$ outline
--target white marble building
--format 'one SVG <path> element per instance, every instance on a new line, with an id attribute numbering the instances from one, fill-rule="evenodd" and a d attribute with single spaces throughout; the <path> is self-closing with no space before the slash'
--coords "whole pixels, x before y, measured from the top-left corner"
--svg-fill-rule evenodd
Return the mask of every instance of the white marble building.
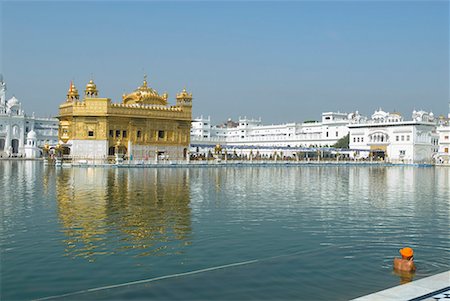
<path id="1" fill-rule="evenodd" d="M 449 102 L 449 112 L 446 119 L 443 115 L 439 119 L 439 125 L 437 128 L 437 132 L 439 136 L 439 149 L 436 155 L 436 164 L 450 164 L 450 100 Z"/>
<path id="2" fill-rule="evenodd" d="M 436 163 L 441 163 L 450 164 L 450 124 L 448 120 L 444 123 L 438 126 L 437 131 L 439 135 L 439 148 L 438 153 L 436 156 Z"/>
<path id="3" fill-rule="evenodd" d="M 313 151 L 314 148 L 331 146 L 348 134 L 349 114 L 337 112 L 328 112 L 322 114 L 322 121 L 309 121 L 301 123 L 290 123 L 271 125 L 263 125 L 260 119 L 239 118 L 237 123 L 229 120 L 223 125 L 212 126 L 210 117 L 206 118 L 201 117 L 193 120 L 191 131 L 191 143 L 190 152 L 195 155 L 205 155 L 214 152 L 216 144 L 220 146 L 229 153 L 232 152 L 240 156 L 245 156 L 249 158 L 253 156 L 272 157 L 276 155 L 280 157 L 296 157 L 299 151 Z"/>
<path id="4" fill-rule="evenodd" d="M 282 151 L 289 156 L 300 150 L 306 152 L 310 149 L 325 148 L 334 144 L 349 133 L 349 150 L 345 152 L 351 159 L 382 159 L 394 163 L 434 163 L 440 158 L 446 158 L 446 162 L 450 161 L 448 155 L 450 147 L 450 126 L 447 118 L 437 127 L 438 121 L 433 114 L 423 111 L 413 111 L 411 120 L 406 120 L 398 113 L 389 113 L 379 109 L 370 118 L 360 115 L 357 111 L 351 114 L 328 112 L 322 114 L 322 120 L 302 123 L 290 123 L 274 125 L 261 125 L 261 119 L 240 118 L 236 124 L 230 121 L 218 126 L 212 126 L 210 117 L 206 118 L 201 117 L 196 119 L 192 122 L 191 137 L 191 152 L 200 153 L 213 152 L 214 146 L 218 144 L 227 149 L 239 149 L 238 154 L 249 155 L 253 149 L 253 154 L 257 151 L 261 154 L 272 154 L 276 151 Z"/>
<path id="5" fill-rule="evenodd" d="M 432 113 L 428 113 L 424 111 L 413 111 L 411 120 L 405 121 L 399 113 L 393 113 L 385 112 L 379 109 L 372 115 L 370 119 L 362 118 L 356 120 L 348 126 L 350 133 L 350 149 L 354 151 L 353 155 L 357 158 L 380 157 L 384 158 L 386 161 L 396 163 L 434 163 L 435 154 L 438 152 L 438 146 L 439 136 L 436 130 L 437 121 Z"/>
<path id="6" fill-rule="evenodd" d="M 288 148 L 325 147 L 333 145 L 340 139 L 346 136 L 348 133 L 349 116 L 354 116 L 351 114 L 337 112 L 327 112 L 322 114 L 322 120 L 299 123 L 290 123 L 271 125 L 263 125 L 260 119 L 239 118 L 237 123 L 233 123 L 230 119 L 226 124 L 219 126 L 212 126 L 210 117 L 206 118 L 202 117 L 194 119 L 192 123 L 191 134 L 191 149 L 202 148 L 210 148 L 217 144 L 228 147 L 236 147 L 245 148 L 246 146 L 260 148 Z"/>
<path id="7" fill-rule="evenodd" d="M 56 145 L 58 141 L 57 135 L 58 127 L 58 120 L 55 118 L 40 118 L 33 115 L 29 116 L 25 114 L 20 101 L 14 96 L 6 101 L 6 84 L 0 74 L 0 157 L 39 157 L 42 153 L 41 149 L 45 144 Z M 25 147 L 27 144 L 27 137 L 32 140 L 28 146 L 28 151 L 26 152 Z"/>

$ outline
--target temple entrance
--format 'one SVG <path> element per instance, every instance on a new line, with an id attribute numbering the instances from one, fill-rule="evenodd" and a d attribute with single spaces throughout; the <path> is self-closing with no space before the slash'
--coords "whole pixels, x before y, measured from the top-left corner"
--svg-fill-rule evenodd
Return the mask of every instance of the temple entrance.
<path id="1" fill-rule="evenodd" d="M 127 149 L 126 147 L 121 145 L 117 148 L 114 146 L 109 147 L 108 151 L 108 155 L 111 156 L 115 155 L 116 153 L 116 148 L 118 153 L 118 154 L 125 155 L 127 153 Z"/>
<path id="2" fill-rule="evenodd" d="M 385 156 L 385 152 L 380 150 L 376 150 L 371 152 L 371 157 L 375 160 L 384 160 L 386 155 Z"/>
<path id="3" fill-rule="evenodd" d="M 60 149 L 62 150 L 62 154 L 65 155 L 70 155 L 70 148 L 66 146 L 64 146 Z"/>
<path id="4" fill-rule="evenodd" d="M 372 145 L 371 148 L 370 153 L 370 157 L 374 160 L 385 160 L 387 147 L 386 145 Z"/>
<path id="5" fill-rule="evenodd" d="M 183 151 L 183 158 L 186 159 L 187 157 L 187 148 L 184 148 Z"/>
<path id="6" fill-rule="evenodd" d="M 12 139 L 11 143 L 12 149 L 12 154 L 17 154 L 19 149 L 19 140 L 17 139 Z"/>
<path id="7" fill-rule="evenodd" d="M 5 151 L 5 148 L 4 150 L 5 146 L 5 139 L 0 139 L 0 152 Z"/>

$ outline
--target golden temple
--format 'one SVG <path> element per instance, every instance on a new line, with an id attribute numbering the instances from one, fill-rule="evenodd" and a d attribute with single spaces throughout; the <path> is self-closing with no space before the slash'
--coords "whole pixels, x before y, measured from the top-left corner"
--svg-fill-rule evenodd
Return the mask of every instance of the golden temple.
<path id="1" fill-rule="evenodd" d="M 141 86 L 131 93 L 122 96 L 122 103 L 113 103 L 110 98 L 99 97 L 99 92 L 92 78 L 86 86 L 82 101 L 75 85 L 71 82 L 65 102 L 59 106 L 59 142 L 64 145 L 65 153 L 74 159 L 93 159 L 102 160 L 119 153 L 130 159 L 141 160 L 162 157 L 177 160 L 185 158 L 190 141 L 190 131 L 192 115 L 192 94 L 183 89 L 176 97 L 176 105 L 168 105 L 168 93 L 159 95 L 157 91 L 148 86 L 146 75 Z"/>

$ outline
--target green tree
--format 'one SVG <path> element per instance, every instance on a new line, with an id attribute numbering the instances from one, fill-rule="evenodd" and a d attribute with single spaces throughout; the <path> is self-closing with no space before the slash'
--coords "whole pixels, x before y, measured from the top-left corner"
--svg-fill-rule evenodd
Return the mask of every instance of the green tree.
<path id="1" fill-rule="evenodd" d="M 336 148 L 349 149 L 349 134 L 347 134 L 347 135 L 338 140 L 338 141 L 332 146 Z"/>

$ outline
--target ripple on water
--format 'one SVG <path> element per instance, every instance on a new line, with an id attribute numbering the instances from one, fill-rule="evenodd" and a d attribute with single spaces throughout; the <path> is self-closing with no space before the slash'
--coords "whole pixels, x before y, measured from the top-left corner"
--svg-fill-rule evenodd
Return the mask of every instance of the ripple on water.
<path id="1" fill-rule="evenodd" d="M 110 299 L 225 300 L 234 299 L 245 300 L 286 299 L 345 300 L 398 284 L 403 280 L 392 272 L 392 260 L 405 245 L 413 247 L 418 268 L 415 279 L 448 270 L 450 261 L 448 232 L 450 188 L 449 170 L 443 169 L 392 168 L 370 167 L 319 167 L 192 169 L 113 169 L 103 168 L 55 169 L 36 164 L 29 170 L 20 162 L 0 162 L 0 188 L 4 189 L 6 197 L 1 199 L 0 250 L 2 254 L 2 294 L 7 299 L 30 299 L 132 281 L 169 275 L 255 259 L 257 263 L 146 284 L 82 295 L 83 299 Z M 32 287 L 20 287 L 23 282 L 34 283 Z"/>

